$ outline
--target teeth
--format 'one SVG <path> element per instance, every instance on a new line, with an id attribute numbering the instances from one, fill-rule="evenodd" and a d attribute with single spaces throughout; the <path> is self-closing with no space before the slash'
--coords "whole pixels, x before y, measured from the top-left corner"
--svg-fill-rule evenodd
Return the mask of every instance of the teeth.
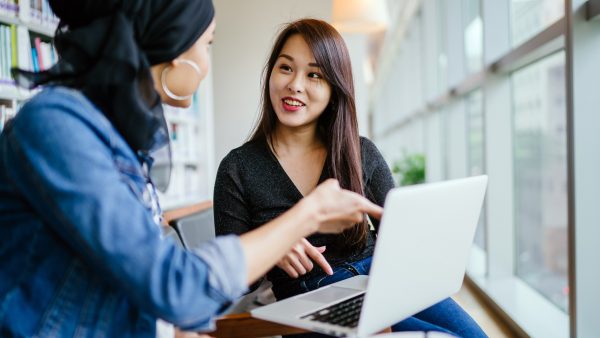
<path id="1" fill-rule="evenodd" d="M 294 100 L 287 99 L 283 101 L 285 102 L 285 103 L 291 106 L 303 106 L 303 104 L 298 101 Z"/>

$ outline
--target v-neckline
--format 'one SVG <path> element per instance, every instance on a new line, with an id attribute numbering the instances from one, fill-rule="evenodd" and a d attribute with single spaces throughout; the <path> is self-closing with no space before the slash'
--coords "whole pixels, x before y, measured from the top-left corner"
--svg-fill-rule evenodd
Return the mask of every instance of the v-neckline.
<path id="1" fill-rule="evenodd" d="M 300 200 L 305 197 L 302 193 L 298 187 L 287 173 L 277 157 L 273 152 L 267 140 L 264 141 L 264 146 L 270 157 L 275 163 L 281 173 L 287 181 L 290 186 L 295 192 L 298 196 Z M 317 187 L 321 183 L 326 179 L 325 174 L 325 164 L 324 162 L 322 167 L 318 182 L 317 183 Z M 325 163 L 327 160 L 325 158 Z"/>

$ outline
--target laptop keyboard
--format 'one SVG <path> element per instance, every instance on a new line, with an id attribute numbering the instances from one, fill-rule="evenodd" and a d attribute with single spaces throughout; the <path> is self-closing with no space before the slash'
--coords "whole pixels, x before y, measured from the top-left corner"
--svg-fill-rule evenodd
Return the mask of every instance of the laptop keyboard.
<path id="1" fill-rule="evenodd" d="M 300 318 L 342 326 L 352 328 L 357 327 L 360 313 L 365 293 L 359 295 L 339 303 L 333 305 L 302 317 Z"/>

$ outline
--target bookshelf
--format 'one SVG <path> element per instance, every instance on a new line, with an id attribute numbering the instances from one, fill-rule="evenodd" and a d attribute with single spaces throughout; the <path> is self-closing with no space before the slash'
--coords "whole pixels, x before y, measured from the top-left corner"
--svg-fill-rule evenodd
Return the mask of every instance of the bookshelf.
<path id="1" fill-rule="evenodd" d="M 52 44 L 52 38 L 59 20 L 52 13 L 48 4 L 47 0 L 0 0 L 0 131 L 2 130 L 6 122 L 15 115 L 22 103 L 36 92 L 17 88 L 10 74 L 10 68 L 15 67 L 31 70 L 42 70 L 50 67 L 57 59 L 56 53 Z"/>
<path id="2" fill-rule="evenodd" d="M 166 193 L 159 193 L 162 209 L 167 210 L 194 204 L 212 198 L 212 187 L 211 182 L 213 175 L 214 159 L 213 142 L 212 90 L 211 79 L 207 78 L 202 83 L 198 91 L 194 96 L 192 105 L 185 109 L 164 106 L 165 115 L 169 128 L 172 153 L 172 172 L 170 184 Z M 161 166 L 164 162 L 157 158 L 155 168 Z"/>
<path id="3" fill-rule="evenodd" d="M 11 66 L 35 71 L 46 69 L 56 62 L 57 56 L 52 43 L 58 20 L 52 13 L 47 0 L 0 0 L 0 133 L 8 120 L 15 116 L 22 104 L 37 92 L 16 87 L 10 73 Z M 166 193 L 159 193 L 162 209 L 167 210 L 197 203 L 210 198 L 212 194 L 211 187 L 213 162 L 212 107 L 212 81 L 208 77 L 194 96 L 194 101 L 190 108 L 180 109 L 164 106 L 171 139 L 173 165 L 170 185 Z M 160 167 L 161 161 L 157 158 L 156 167 Z"/>

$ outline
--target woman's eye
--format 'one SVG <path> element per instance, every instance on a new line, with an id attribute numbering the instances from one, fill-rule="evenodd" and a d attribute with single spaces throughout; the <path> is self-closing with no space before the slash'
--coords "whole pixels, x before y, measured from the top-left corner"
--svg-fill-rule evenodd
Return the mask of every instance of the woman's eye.
<path id="1" fill-rule="evenodd" d="M 309 73 L 308 76 L 309 78 L 316 79 L 321 79 L 323 78 L 321 74 L 317 73 L 316 73 L 312 72 L 314 73 Z"/>
<path id="2" fill-rule="evenodd" d="M 287 72 L 291 72 L 292 70 L 290 66 L 286 65 L 280 65 L 280 70 Z"/>

